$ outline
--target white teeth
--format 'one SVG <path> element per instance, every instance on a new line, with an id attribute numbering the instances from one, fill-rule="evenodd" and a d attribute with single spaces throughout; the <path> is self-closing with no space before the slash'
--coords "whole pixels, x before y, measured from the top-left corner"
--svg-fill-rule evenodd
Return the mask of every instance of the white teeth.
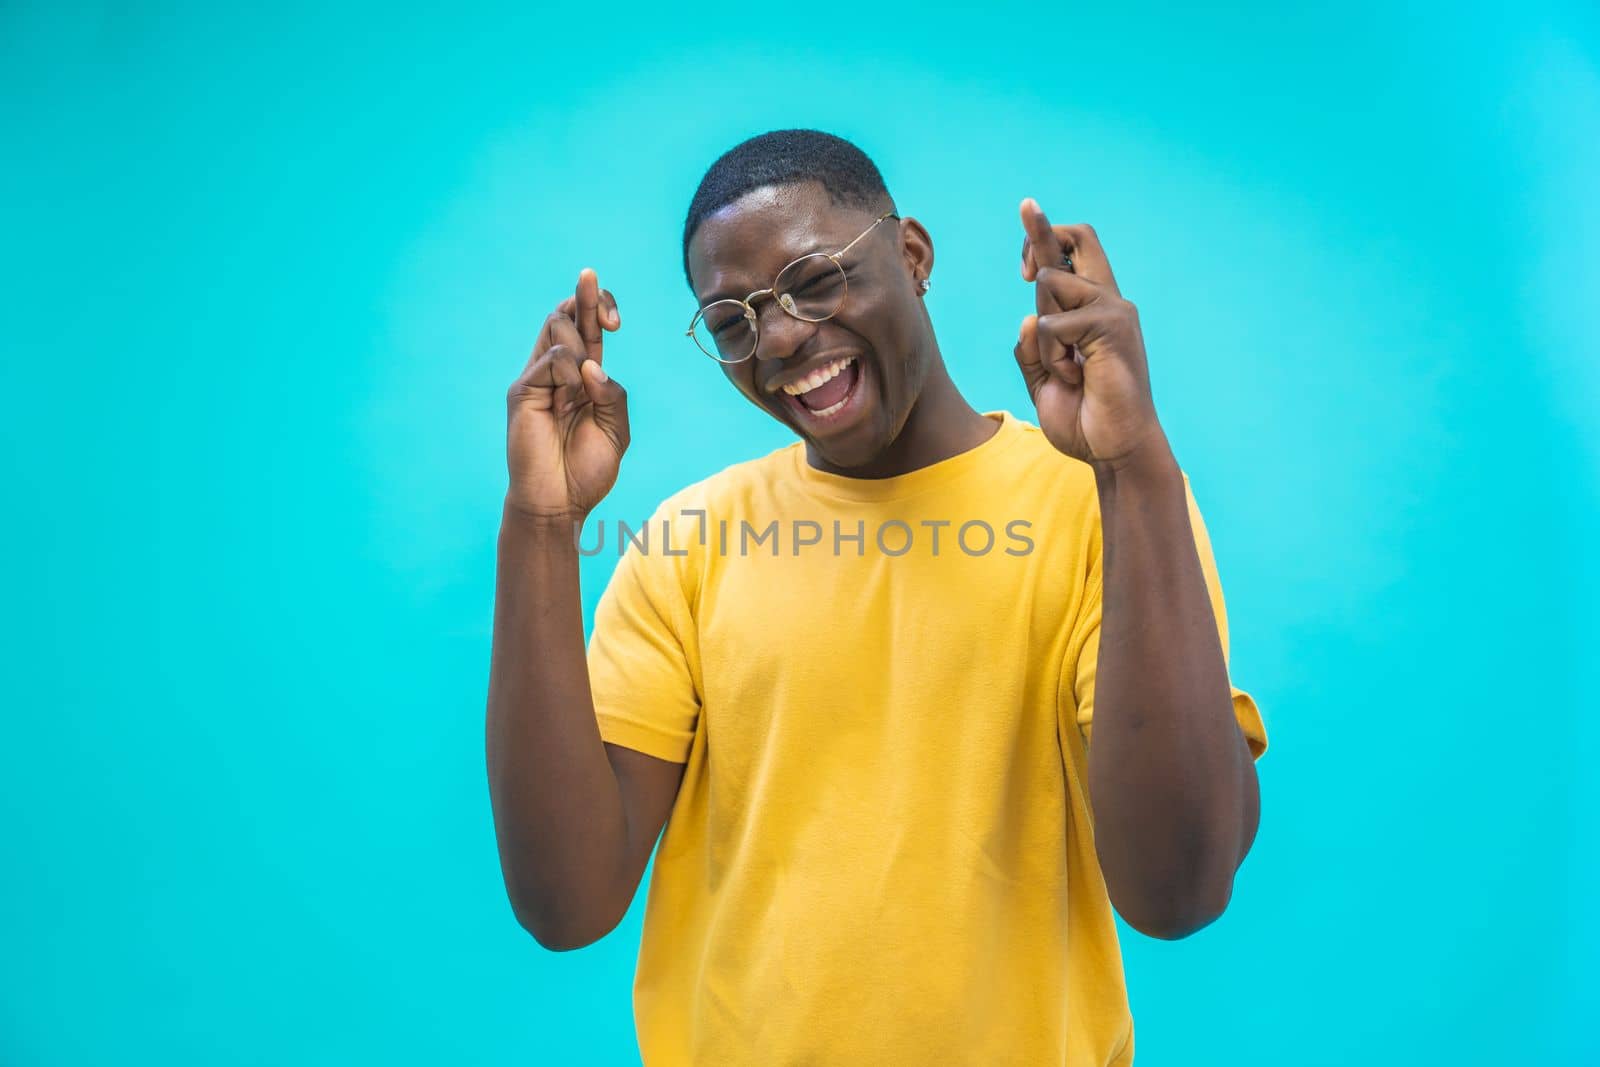
<path id="1" fill-rule="evenodd" d="M 855 356 L 849 356 L 834 361 L 825 366 L 814 371 L 802 380 L 782 386 L 784 392 L 792 396 L 802 395 L 820 386 L 835 377 L 853 362 Z"/>

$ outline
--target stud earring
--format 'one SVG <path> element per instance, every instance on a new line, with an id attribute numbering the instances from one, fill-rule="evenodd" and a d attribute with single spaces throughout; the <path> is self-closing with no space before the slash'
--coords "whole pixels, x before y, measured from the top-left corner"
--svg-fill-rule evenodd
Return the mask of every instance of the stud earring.
<path id="1" fill-rule="evenodd" d="M 919 292 L 926 293 L 930 287 L 931 283 L 928 278 L 924 278 L 919 281 Z"/>

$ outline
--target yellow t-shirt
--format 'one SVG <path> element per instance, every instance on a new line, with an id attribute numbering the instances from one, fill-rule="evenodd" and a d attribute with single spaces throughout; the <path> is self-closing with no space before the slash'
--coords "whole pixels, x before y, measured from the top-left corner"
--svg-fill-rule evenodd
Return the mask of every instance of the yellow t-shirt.
<path id="1" fill-rule="evenodd" d="M 1057 452 L 1035 426 L 1002 412 L 998 431 L 975 449 L 902 476 L 877 481 L 834 476 L 809 467 L 801 442 L 727 469 L 668 498 L 621 559 L 597 608 L 588 659 L 600 733 L 607 741 L 688 766 L 654 861 L 634 988 L 637 1033 L 645 1067 L 832 1065 L 1106 1065 L 1132 1062 L 1132 1029 L 1113 915 L 1093 846 L 1085 763 L 1101 613 L 1101 531 L 1092 469 Z M 1190 518 L 1227 655 L 1225 606 L 1207 535 L 1190 490 Z M 1257 756 L 1266 746 L 1263 724 L 1252 697 L 1233 688 L 1235 714 Z"/>

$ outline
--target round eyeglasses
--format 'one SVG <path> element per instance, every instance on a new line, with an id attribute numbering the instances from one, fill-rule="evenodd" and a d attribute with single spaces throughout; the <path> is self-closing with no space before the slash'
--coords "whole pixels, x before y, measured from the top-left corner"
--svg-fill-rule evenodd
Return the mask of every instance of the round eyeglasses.
<path id="1" fill-rule="evenodd" d="M 754 354 L 759 342 L 758 318 L 753 303 L 759 296 L 772 295 L 780 308 L 789 315 L 806 322 L 820 322 L 832 317 L 843 307 L 848 288 L 848 274 L 841 261 L 846 253 L 884 220 L 900 216 L 890 211 L 880 216 L 851 242 L 834 254 L 812 253 L 794 260 L 780 271 L 771 288 L 754 292 L 743 299 L 725 299 L 716 301 L 699 308 L 686 334 L 707 355 L 721 363 L 732 364 L 742 362 Z"/>

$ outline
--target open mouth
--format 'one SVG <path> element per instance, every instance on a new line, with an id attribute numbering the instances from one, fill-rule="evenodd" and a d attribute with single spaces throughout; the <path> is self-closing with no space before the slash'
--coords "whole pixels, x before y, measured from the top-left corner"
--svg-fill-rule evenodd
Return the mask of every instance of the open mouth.
<path id="1" fill-rule="evenodd" d="M 861 365 L 854 355 L 838 359 L 819 369 L 801 381 L 782 387 L 787 402 L 804 421 L 812 423 L 836 422 L 852 405 L 857 396 L 861 375 Z"/>

